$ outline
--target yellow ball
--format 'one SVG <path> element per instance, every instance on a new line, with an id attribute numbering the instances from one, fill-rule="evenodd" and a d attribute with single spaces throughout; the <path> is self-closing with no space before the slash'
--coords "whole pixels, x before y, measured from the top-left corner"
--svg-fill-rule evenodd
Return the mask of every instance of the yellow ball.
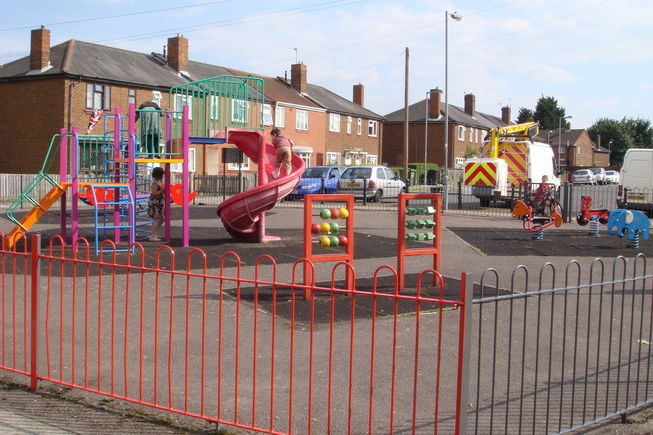
<path id="1" fill-rule="evenodd" d="M 319 238 L 320 242 L 320 246 L 325 247 L 331 246 L 330 245 L 330 238 L 327 236 L 323 236 Z"/>
<path id="2" fill-rule="evenodd" d="M 321 224 L 321 232 L 324 233 L 328 233 L 331 231 L 331 227 L 329 223 L 325 222 Z"/>
<path id="3" fill-rule="evenodd" d="M 340 208 L 339 210 L 340 214 L 340 218 L 347 219 L 349 215 L 348 209 L 344 208 Z"/>

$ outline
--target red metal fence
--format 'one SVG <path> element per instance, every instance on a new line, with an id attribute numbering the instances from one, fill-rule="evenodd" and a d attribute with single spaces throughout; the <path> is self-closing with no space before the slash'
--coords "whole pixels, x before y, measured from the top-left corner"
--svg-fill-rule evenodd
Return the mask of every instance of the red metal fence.
<path id="1" fill-rule="evenodd" d="M 227 252 L 213 265 L 202 250 L 193 249 L 179 266 L 174 250 L 165 246 L 158 249 L 154 265 L 147 265 L 142 246 L 134 244 L 134 252 L 117 257 L 115 253 L 91 257 L 88 243 L 82 239 L 76 254 L 55 235 L 41 253 L 38 234 L 14 251 L 0 250 L 1 315 L 1 368 L 31 377 L 32 389 L 42 380 L 223 424 L 271 433 L 368 433 L 421 432 L 462 433 L 465 429 L 462 349 L 466 321 L 468 285 L 464 274 L 454 297 L 445 298 L 443 278 L 433 270 L 421 272 L 416 289 L 398 291 L 396 271 L 388 265 L 375 269 L 371 288 L 339 289 L 347 273 L 356 272 L 343 262 L 332 267 L 330 282 L 317 283 L 315 265 L 302 259 L 281 269 L 270 255 L 261 256 L 253 266 L 245 267 L 235 252 Z M 310 285 L 304 285 L 304 264 L 311 273 Z"/>

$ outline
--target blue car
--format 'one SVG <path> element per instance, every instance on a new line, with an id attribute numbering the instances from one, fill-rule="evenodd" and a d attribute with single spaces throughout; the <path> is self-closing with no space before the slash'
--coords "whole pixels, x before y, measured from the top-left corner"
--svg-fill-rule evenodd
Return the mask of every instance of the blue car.
<path id="1" fill-rule="evenodd" d="M 289 197 L 291 199 L 302 199 L 305 194 L 323 193 L 330 194 L 336 193 L 337 185 L 339 178 L 346 168 L 343 166 L 314 166 L 306 169 L 302 175 L 298 187 L 293 191 Z"/>

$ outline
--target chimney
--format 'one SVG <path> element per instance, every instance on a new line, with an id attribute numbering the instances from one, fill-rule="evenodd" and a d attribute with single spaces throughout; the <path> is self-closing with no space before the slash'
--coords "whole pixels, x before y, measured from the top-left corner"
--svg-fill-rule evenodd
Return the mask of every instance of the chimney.
<path id="1" fill-rule="evenodd" d="M 504 123 L 509 124 L 511 123 L 511 110 L 509 106 L 505 106 L 501 108 L 502 113 L 501 118 Z"/>
<path id="2" fill-rule="evenodd" d="M 473 117 L 475 116 L 475 98 L 474 94 L 469 93 L 471 94 L 466 94 L 464 97 L 464 109 L 465 113 Z"/>
<path id="3" fill-rule="evenodd" d="M 31 31 L 31 40 L 30 63 L 30 71 L 41 70 L 47 68 L 50 64 L 50 30 L 45 28 L 43 25 L 40 29 L 35 29 Z"/>
<path id="4" fill-rule="evenodd" d="M 358 84 L 353 86 L 353 102 L 358 105 L 362 107 L 364 107 L 364 85 L 360 84 Z"/>
<path id="5" fill-rule="evenodd" d="M 437 88 L 430 90 L 429 95 L 428 118 L 435 119 L 439 119 L 441 112 L 441 97 L 442 91 Z"/>
<path id="6" fill-rule="evenodd" d="M 176 37 L 168 38 L 168 64 L 177 71 L 188 71 L 188 39 L 183 36 L 178 34 Z"/>
<path id="7" fill-rule="evenodd" d="M 307 87 L 307 66 L 302 63 L 291 65 L 291 86 L 299 92 L 302 93 L 306 93 Z"/>

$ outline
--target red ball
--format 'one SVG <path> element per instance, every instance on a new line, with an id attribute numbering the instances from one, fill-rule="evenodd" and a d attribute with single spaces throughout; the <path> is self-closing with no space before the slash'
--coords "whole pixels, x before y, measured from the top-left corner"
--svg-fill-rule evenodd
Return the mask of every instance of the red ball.
<path id="1" fill-rule="evenodd" d="M 321 228 L 320 224 L 314 223 L 311 227 L 311 233 L 316 234 L 320 233 L 321 232 Z"/>
<path id="2" fill-rule="evenodd" d="M 339 245 L 344 246 L 346 246 L 348 244 L 348 240 L 346 236 L 342 235 L 338 237 L 339 243 Z"/>
<path id="3" fill-rule="evenodd" d="M 331 213 L 331 217 L 332 219 L 336 219 L 339 218 L 340 214 L 340 210 L 336 208 L 332 208 L 330 211 Z"/>

